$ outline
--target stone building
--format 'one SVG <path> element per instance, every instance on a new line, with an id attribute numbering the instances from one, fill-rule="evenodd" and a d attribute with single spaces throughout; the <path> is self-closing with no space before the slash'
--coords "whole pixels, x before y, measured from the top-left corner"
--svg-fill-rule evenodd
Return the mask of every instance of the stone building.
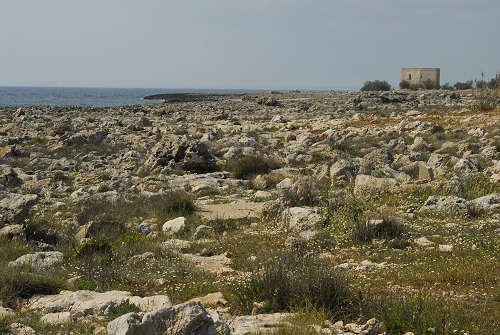
<path id="1" fill-rule="evenodd" d="M 405 81 L 412 85 L 419 85 L 424 83 L 430 80 L 438 86 L 440 85 L 440 68 L 402 68 L 401 73 L 401 81 Z"/>

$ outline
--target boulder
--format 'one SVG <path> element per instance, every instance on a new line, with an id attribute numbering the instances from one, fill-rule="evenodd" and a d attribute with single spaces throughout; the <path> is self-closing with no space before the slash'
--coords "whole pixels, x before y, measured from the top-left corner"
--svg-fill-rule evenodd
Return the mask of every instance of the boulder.
<path id="1" fill-rule="evenodd" d="M 23 324 L 17 323 L 13 323 L 9 325 L 9 331 L 4 335 L 36 335 L 36 331 L 32 328 Z"/>
<path id="2" fill-rule="evenodd" d="M 11 187 L 11 188 L 20 186 L 23 182 L 23 180 L 19 178 L 17 173 L 14 169 L 9 166 L 5 165 L 0 165 L 0 184 L 2 184 L 7 187 Z"/>
<path id="3" fill-rule="evenodd" d="M 69 312 L 60 312 L 58 313 L 50 313 L 46 314 L 40 318 L 40 321 L 51 324 L 57 324 L 68 323 L 72 321 L 71 313 Z"/>
<path id="4" fill-rule="evenodd" d="M 25 231 L 23 225 L 17 224 L 19 225 L 9 225 L 4 227 L 0 229 L 0 239 L 9 239 L 7 240 L 14 239 L 25 239 Z"/>
<path id="5" fill-rule="evenodd" d="M 0 200 L 0 226 L 8 224 L 20 224 L 25 219 L 28 214 L 30 209 L 38 200 L 38 196 L 34 194 L 25 194 L 9 193 Z"/>
<path id="6" fill-rule="evenodd" d="M 359 195 L 365 191 L 379 191 L 396 186 L 398 183 L 395 178 L 378 178 L 368 175 L 357 175 L 355 180 L 354 193 Z"/>
<path id="7" fill-rule="evenodd" d="M 108 335 L 161 335 L 165 334 L 188 335 L 216 335 L 221 334 L 226 335 L 230 335 L 230 329 L 226 322 L 224 322 L 218 312 L 206 310 L 200 302 L 188 302 L 175 306 L 161 309 L 146 313 L 128 313 L 117 318 L 108 323 L 107 327 Z"/>
<path id="8" fill-rule="evenodd" d="M 164 232 L 171 233 L 177 233 L 185 229 L 185 218 L 183 217 L 179 217 L 168 221 L 163 224 L 162 229 Z"/>
<path id="9" fill-rule="evenodd" d="M 200 302 L 203 306 L 217 307 L 221 307 L 225 306 L 229 303 L 228 302 L 224 297 L 223 293 L 219 292 L 214 292 L 216 293 L 211 293 L 206 295 L 206 296 L 194 298 L 189 300 L 190 301 L 196 301 Z"/>
<path id="10" fill-rule="evenodd" d="M 313 227 L 316 223 L 320 222 L 322 218 L 320 209 L 315 207 L 291 207 L 284 212 L 283 215 L 284 222 L 286 222 L 291 229 L 308 229 Z"/>
<path id="11" fill-rule="evenodd" d="M 57 264 L 61 263 L 63 259 L 63 253 L 56 251 L 47 251 L 45 252 L 37 252 L 32 254 L 28 254 L 21 256 L 14 261 L 9 262 L 8 265 L 10 267 L 16 267 L 29 266 L 33 269 L 39 271 L 48 269 Z"/>
<path id="12" fill-rule="evenodd" d="M 420 208 L 420 212 L 425 212 L 429 211 L 433 212 L 437 212 L 445 214 L 455 212 L 465 213 L 467 211 L 468 203 L 465 199 L 454 196 L 430 196 L 426 201 L 422 207 Z"/>
<path id="13" fill-rule="evenodd" d="M 421 180 L 428 180 L 430 181 L 434 179 L 434 174 L 433 169 L 424 162 L 420 161 L 417 162 L 418 170 L 418 179 Z"/>
<path id="14" fill-rule="evenodd" d="M 352 161 L 348 160 L 341 159 L 333 164 L 330 168 L 329 176 L 331 180 L 338 181 L 347 181 L 354 178 L 356 176 L 358 168 Z"/>
<path id="15" fill-rule="evenodd" d="M 500 209 L 500 194 L 490 194 L 470 201 L 470 203 L 478 209 L 481 210 L 487 210 L 485 211 Z"/>
<path id="16" fill-rule="evenodd" d="M 13 316 L 15 315 L 15 313 L 12 309 L 8 308 L 6 308 L 0 305 L 0 319 L 3 318 Z"/>

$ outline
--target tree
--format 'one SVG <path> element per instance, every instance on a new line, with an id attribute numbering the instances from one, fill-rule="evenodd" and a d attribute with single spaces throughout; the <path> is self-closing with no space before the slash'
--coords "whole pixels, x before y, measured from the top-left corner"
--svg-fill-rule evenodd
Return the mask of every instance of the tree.
<path id="1" fill-rule="evenodd" d="M 487 82 L 483 80 L 476 80 L 475 83 L 475 87 L 479 89 L 486 89 L 487 87 Z"/>
<path id="2" fill-rule="evenodd" d="M 464 82 L 459 82 L 455 83 L 454 87 L 458 90 L 462 90 L 471 89 L 473 88 L 473 81 L 471 80 Z"/>
<path id="3" fill-rule="evenodd" d="M 408 81 L 404 80 L 402 80 L 399 84 L 400 89 L 409 89 L 410 87 L 410 83 Z"/>
<path id="4" fill-rule="evenodd" d="M 453 88 L 448 82 L 444 84 L 441 87 L 442 90 L 453 90 Z"/>
<path id="5" fill-rule="evenodd" d="M 361 89 L 361 91 L 387 91 L 391 90 L 391 85 L 386 81 L 382 81 L 377 80 L 373 81 L 366 81 Z"/>
<path id="6" fill-rule="evenodd" d="M 488 88 L 493 89 L 497 87 L 497 85 L 500 85 L 500 83 L 498 83 L 496 78 L 492 78 L 488 83 Z"/>
<path id="7" fill-rule="evenodd" d="M 423 83 L 424 88 L 427 89 L 439 89 L 439 85 L 434 81 L 430 79 L 426 79 Z"/>

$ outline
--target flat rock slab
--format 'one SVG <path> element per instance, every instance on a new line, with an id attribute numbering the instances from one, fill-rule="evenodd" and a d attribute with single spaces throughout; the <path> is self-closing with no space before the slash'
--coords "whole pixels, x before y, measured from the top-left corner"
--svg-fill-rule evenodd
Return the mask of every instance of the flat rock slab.
<path id="1" fill-rule="evenodd" d="M 230 323 L 233 330 L 231 333 L 233 335 L 247 335 L 261 333 L 270 333 L 274 332 L 279 328 L 290 326 L 292 325 L 285 320 L 294 314 L 287 313 L 275 313 L 273 314 L 262 314 L 250 316 L 241 316 L 237 317 Z"/>
<path id="2" fill-rule="evenodd" d="M 233 272 L 234 270 L 228 266 L 231 262 L 231 260 L 223 254 L 214 256 L 205 257 L 192 254 L 181 254 L 185 259 L 193 263 L 201 269 L 218 275 L 226 273 Z"/>
<path id="3" fill-rule="evenodd" d="M 214 204 L 197 204 L 202 218 L 207 220 L 226 219 L 256 218 L 260 217 L 264 207 L 265 203 L 261 202 L 254 202 L 243 200 L 239 200 L 228 203 Z"/>
<path id="4" fill-rule="evenodd" d="M 172 306 L 169 297 L 160 295 L 141 298 L 142 297 L 134 296 L 129 292 L 125 291 L 110 291 L 101 293 L 87 290 L 82 290 L 78 291 L 62 291 L 56 295 L 37 296 L 30 299 L 26 307 L 29 310 L 41 310 L 47 313 L 53 313 L 70 312 L 72 316 L 97 315 L 110 315 L 116 307 L 123 304 L 133 304 L 143 311 L 149 311 Z"/>
<path id="5" fill-rule="evenodd" d="M 33 269 L 39 271 L 48 269 L 57 264 L 61 263 L 64 255 L 60 252 L 56 251 L 49 251 L 47 252 L 37 252 L 32 254 L 28 254 L 21 256 L 14 261 L 9 262 L 8 265 L 10 267 L 16 267 L 29 266 Z"/>

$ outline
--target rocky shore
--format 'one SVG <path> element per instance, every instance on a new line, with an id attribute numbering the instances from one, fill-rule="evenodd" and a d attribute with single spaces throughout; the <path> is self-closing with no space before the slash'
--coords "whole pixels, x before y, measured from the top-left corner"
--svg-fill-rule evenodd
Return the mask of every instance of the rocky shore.
<path id="1" fill-rule="evenodd" d="M 475 93 L 456 91 L 396 91 L 388 92 L 344 92 L 252 94 L 174 99 L 176 103 L 108 108 L 23 106 L 0 108 L 0 333 L 17 334 L 258 334 L 272 332 L 283 334 L 486 334 L 500 327 L 500 152 L 500 110 L 479 111 L 474 108 L 479 98 Z M 291 264 L 286 271 L 276 264 Z M 413 312 L 418 318 L 404 319 Z M 314 276 L 304 269 L 316 269 Z M 288 263 L 290 253 L 297 259 Z"/>

